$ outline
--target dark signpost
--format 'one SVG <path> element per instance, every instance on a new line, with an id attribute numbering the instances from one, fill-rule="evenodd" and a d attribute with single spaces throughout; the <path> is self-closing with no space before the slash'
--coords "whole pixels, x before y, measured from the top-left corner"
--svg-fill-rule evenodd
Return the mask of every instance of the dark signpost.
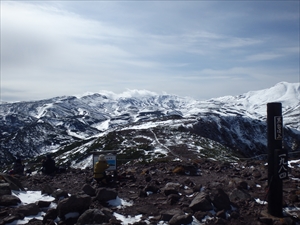
<path id="1" fill-rule="evenodd" d="M 268 198 L 268 213 L 274 216 L 278 217 L 282 217 L 282 209 L 283 193 L 282 180 L 288 178 L 287 153 L 282 147 L 283 135 L 283 129 L 282 108 L 281 103 L 275 103 L 267 103 L 267 127 L 268 149 L 268 185 L 269 189 Z"/>

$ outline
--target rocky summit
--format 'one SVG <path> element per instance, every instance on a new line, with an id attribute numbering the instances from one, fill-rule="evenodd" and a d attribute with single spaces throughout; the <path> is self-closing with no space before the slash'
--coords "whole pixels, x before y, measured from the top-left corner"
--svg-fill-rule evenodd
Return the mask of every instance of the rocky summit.
<path id="1" fill-rule="evenodd" d="M 300 224 L 300 160 L 290 161 L 289 179 L 283 181 L 283 217 L 279 218 L 269 214 L 267 208 L 268 182 L 266 162 L 253 160 L 235 163 L 222 162 L 206 158 L 192 160 L 179 160 L 157 161 L 149 163 L 142 163 L 138 161 L 133 161 L 119 166 L 117 172 L 112 180 L 105 185 L 96 183 L 93 179 L 91 168 L 79 169 L 71 168 L 51 176 L 36 173 L 25 176 L 12 176 L 5 174 L 1 174 L 0 194 L 0 224 L 15 224 L 27 217 L 32 217 L 26 224 L 57 224 L 61 225 L 88 224 L 107 224 L 111 225 L 132 224 L 140 225 L 155 224 L 185 225 L 210 224 L 254 225 L 263 224 Z M 51 200 L 41 200 L 28 204 L 23 204 L 18 195 L 14 194 L 16 190 L 25 193 L 31 191 L 40 191 L 45 196 L 52 196 Z M 116 205 L 108 203 L 112 200 L 116 200 L 120 203 Z M 135 219 L 128 222 L 128 218 Z"/>

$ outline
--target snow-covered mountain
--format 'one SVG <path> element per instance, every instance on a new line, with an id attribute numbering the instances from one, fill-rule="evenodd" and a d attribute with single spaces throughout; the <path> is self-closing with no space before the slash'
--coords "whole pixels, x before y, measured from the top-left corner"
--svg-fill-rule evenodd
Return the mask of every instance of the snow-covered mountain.
<path id="1" fill-rule="evenodd" d="M 90 157 L 90 152 L 96 150 L 120 150 L 119 157 L 133 157 L 138 158 L 157 157 L 172 155 L 179 157 L 191 158 L 204 156 L 225 157 L 252 157 L 266 153 L 266 108 L 268 102 L 281 102 L 285 131 L 284 146 L 290 153 L 300 150 L 300 88 L 298 83 L 290 83 L 282 82 L 268 89 L 257 91 L 253 91 L 237 96 L 228 96 L 202 101 L 170 95 L 160 95 L 146 91 L 131 91 L 118 95 L 110 93 L 91 93 L 81 96 L 66 96 L 31 102 L 1 103 L 0 108 L 0 143 L 1 147 L 0 158 L 1 163 L 8 163 L 15 157 L 33 158 L 51 151 L 59 162 L 78 165 Z"/>

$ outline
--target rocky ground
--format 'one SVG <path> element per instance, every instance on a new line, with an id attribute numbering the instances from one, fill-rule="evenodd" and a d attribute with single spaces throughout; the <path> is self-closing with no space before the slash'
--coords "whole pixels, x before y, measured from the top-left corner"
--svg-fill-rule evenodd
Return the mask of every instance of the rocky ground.
<path id="1" fill-rule="evenodd" d="M 267 199 L 267 167 L 263 161 L 250 161 L 237 164 L 223 163 L 207 159 L 202 159 L 192 163 L 182 162 L 159 162 L 148 164 L 134 163 L 118 166 L 118 181 L 110 183 L 106 187 L 101 187 L 92 180 L 92 169 L 71 169 L 53 176 L 47 176 L 39 174 L 21 178 L 21 182 L 24 188 L 31 191 L 45 189 L 45 185 L 65 191 L 72 195 L 83 193 L 83 188 L 86 184 L 94 189 L 103 188 L 115 190 L 119 198 L 133 202 L 132 206 L 119 208 L 110 206 L 111 211 L 127 216 L 143 215 L 141 221 L 134 224 L 159 224 L 159 221 L 165 220 L 165 224 L 188 224 L 189 219 L 193 216 L 193 224 L 231 224 L 235 225 L 248 224 L 300 224 L 300 178 L 300 168 L 297 164 L 290 172 L 290 178 L 283 181 L 283 201 L 284 213 L 282 218 L 273 217 L 267 213 L 267 205 L 261 203 Z M 104 209 L 106 205 L 94 198 L 89 209 Z M 0 220 L 8 216 L 3 211 L 14 210 L 6 208 L 0 208 Z M 199 193 L 202 193 L 202 206 L 194 204 Z M 76 224 L 76 220 L 66 221 L 60 220 L 59 225 Z M 106 224 L 122 224 L 121 221 L 111 219 Z M 176 220 L 169 215 L 176 214 L 185 215 Z M 203 206 L 203 200 L 207 201 L 209 206 Z M 49 220 L 45 222 L 39 224 L 52 224 Z M 287 208 L 295 210 L 286 212 Z M 38 224 L 38 221 L 33 222 L 29 224 Z"/>

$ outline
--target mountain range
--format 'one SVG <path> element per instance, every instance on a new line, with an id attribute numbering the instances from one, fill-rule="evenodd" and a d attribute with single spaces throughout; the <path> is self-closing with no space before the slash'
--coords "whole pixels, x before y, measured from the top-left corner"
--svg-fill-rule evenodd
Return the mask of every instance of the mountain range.
<path id="1" fill-rule="evenodd" d="M 90 93 L 80 96 L 63 96 L 42 100 L 0 104 L 0 144 L 1 148 L 0 161 L 3 165 L 8 165 L 17 157 L 21 157 L 29 163 L 38 163 L 42 155 L 52 153 L 58 163 L 75 167 L 84 167 L 90 165 L 92 152 L 96 151 L 117 150 L 119 161 L 165 159 L 172 157 L 186 159 L 193 159 L 199 157 L 208 157 L 217 159 L 234 161 L 251 157 L 264 158 L 267 153 L 267 103 L 274 102 L 281 102 L 284 128 L 284 138 L 283 145 L 288 151 L 290 156 L 300 151 L 300 88 L 299 83 L 293 83 L 281 82 L 270 88 L 257 91 L 253 91 L 237 96 L 227 96 L 201 101 L 190 98 L 164 94 L 160 95 L 147 91 L 129 91 L 121 95 L 109 93 Z"/>

